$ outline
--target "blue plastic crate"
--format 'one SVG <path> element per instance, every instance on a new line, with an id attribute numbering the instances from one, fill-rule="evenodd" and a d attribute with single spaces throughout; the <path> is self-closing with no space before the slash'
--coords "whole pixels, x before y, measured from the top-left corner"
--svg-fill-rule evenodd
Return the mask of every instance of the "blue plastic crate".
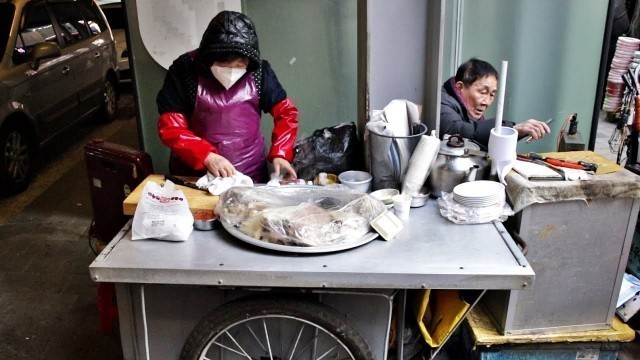
<path id="1" fill-rule="evenodd" d="M 481 360 L 616 360 L 618 352 L 620 347 L 618 343 L 578 343 L 552 344 L 523 345 L 518 346 L 512 345 L 501 345 L 488 347 L 480 346 L 471 351 L 472 359 Z"/>

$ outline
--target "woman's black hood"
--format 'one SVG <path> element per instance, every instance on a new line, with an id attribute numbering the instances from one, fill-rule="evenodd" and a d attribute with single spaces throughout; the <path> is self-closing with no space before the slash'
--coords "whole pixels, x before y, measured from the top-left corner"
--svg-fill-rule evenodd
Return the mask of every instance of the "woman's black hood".
<path id="1" fill-rule="evenodd" d="M 221 52 L 235 52 L 247 56 L 250 61 L 250 68 L 255 69 L 260 67 L 261 61 L 258 39 L 254 24 L 247 16 L 241 13 L 233 11 L 222 11 L 212 19 L 204 33 L 200 43 L 198 56 L 202 59 L 210 58 L 214 55 Z"/>

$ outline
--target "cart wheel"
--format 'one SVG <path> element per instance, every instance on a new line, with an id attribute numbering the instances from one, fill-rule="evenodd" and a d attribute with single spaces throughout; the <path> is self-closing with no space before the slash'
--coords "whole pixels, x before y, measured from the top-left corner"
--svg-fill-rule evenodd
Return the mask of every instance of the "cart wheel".
<path id="1" fill-rule="evenodd" d="M 188 338 L 182 350 L 180 360 L 245 359 L 374 359 L 373 353 L 366 342 L 353 326 L 347 323 L 345 317 L 333 309 L 321 304 L 307 301 L 297 301 L 289 299 L 267 299 L 263 300 L 242 300 L 228 303 L 213 311 L 198 324 Z"/>

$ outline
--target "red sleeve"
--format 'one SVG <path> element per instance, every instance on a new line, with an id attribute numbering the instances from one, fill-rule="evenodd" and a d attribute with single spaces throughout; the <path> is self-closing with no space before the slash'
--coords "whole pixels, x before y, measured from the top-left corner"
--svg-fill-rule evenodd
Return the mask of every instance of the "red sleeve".
<path id="1" fill-rule="evenodd" d="M 216 147 L 196 135 L 188 128 L 188 124 L 185 115 L 181 113 L 170 112 L 160 115 L 158 122 L 158 128 L 159 136 L 163 144 L 170 148 L 173 153 L 195 170 L 200 170 L 205 168 L 204 161 L 210 152 L 218 153 Z"/>
<path id="2" fill-rule="evenodd" d="M 297 134 L 298 124 L 298 110 L 290 98 L 286 98 L 274 105 L 270 112 L 274 119 L 274 127 L 271 139 L 272 145 L 267 159 L 270 161 L 277 157 L 283 158 L 290 162 L 293 162 L 293 151 Z"/>

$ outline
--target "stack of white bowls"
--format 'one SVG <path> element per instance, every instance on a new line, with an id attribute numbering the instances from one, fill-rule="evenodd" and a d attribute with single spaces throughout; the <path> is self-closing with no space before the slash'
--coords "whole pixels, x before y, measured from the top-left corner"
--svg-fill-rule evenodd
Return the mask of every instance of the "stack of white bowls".
<path id="1" fill-rule="evenodd" d="M 503 184 L 498 182 L 492 181 L 481 180 L 477 181 L 466 182 L 458 185 L 453 189 L 453 199 L 458 203 L 470 207 L 478 208 L 491 206 L 505 201 L 505 188 Z"/>

